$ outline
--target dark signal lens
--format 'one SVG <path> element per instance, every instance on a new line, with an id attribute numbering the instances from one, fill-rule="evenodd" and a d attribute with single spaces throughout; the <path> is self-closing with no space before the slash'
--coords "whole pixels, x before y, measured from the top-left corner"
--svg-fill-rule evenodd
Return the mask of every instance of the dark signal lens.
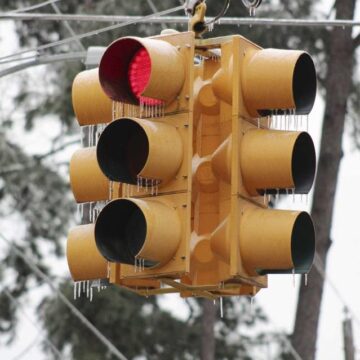
<path id="1" fill-rule="evenodd" d="M 129 82 L 131 90 L 135 96 L 139 99 L 140 103 L 151 106 L 162 105 L 164 101 L 157 99 L 141 96 L 148 84 L 150 79 L 151 71 L 151 60 L 149 54 L 145 48 L 140 48 L 135 54 L 129 65 L 129 70 L 128 74 Z"/>

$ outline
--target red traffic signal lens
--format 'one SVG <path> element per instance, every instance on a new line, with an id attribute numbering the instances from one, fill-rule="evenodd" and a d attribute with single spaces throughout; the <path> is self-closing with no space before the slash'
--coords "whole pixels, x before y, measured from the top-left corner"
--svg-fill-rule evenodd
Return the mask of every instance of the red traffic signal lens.
<path id="1" fill-rule="evenodd" d="M 148 38 L 124 37 L 115 41 L 107 48 L 102 57 L 99 67 L 99 80 L 102 88 L 105 93 L 110 99 L 128 104 L 138 105 L 143 104 L 149 106 L 168 104 L 174 100 L 180 93 L 185 81 L 185 72 L 183 56 L 177 48 L 166 41 Z"/>
<path id="2" fill-rule="evenodd" d="M 151 71 L 151 59 L 146 49 L 142 48 L 136 52 L 129 65 L 129 70 L 128 74 L 130 87 L 132 92 L 139 101 L 143 104 L 152 106 L 159 105 L 163 104 L 164 102 L 160 100 L 147 97 L 141 96 L 147 86 L 150 79 Z"/>

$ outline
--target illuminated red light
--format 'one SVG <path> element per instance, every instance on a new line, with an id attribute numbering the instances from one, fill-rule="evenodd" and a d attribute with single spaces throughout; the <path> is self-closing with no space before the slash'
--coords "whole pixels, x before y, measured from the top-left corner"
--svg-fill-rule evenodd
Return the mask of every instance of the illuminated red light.
<path id="1" fill-rule="evenodd" d="M 141 96 L 149 82 L 151 73 L 151 60 L 146 48 L 142 48 L 136 52 L 131 61 L 129 67 L 128 75 L 130 87 L 133 94 L 139 99 L 140 103 L 147 105 L 153 106 L 160 105 L 164 104 L 164 101 L 157 99 Z"/>

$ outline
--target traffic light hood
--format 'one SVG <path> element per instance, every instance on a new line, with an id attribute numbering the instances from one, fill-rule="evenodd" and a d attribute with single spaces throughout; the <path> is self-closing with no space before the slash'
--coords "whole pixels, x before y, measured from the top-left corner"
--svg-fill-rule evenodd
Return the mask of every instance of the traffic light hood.
<path id="1" fill-rule="evenodd" d="M 100 253 L 97 248 L 95 243 L 94 228 L 94 224 L 90 224 L 84 225 L 77 226 L 71 229 L 68 235 L 66 254 L 69 268 L 71 275 L 74 281 L 90 280 L 103 279 L 107 278 L 107 261 Z"/>
<path id="2" fill-rule="evenodd" d="M 185 68 L 182 56 L 176 47 L 163 40 L 146 38 L 145 39 L 134 37 L 124 37 L 113 42 L 106 50 L 101 60 L 99 70 L 99 77 L 101 85 L 106 94 L 113 100 L 136 105 L 142 103 L 150 106 L 170 103 L 180 92 L 184 83 L 185 77 Z"/>
<path id="3" fill-rule="evenodd" d="M 95 235 L 97 247 L 102 255 L 110 261 L 134 265 L 136 260 L 143 260 L 145 268 L 163 264 L 170 260 L 179 245 L 181 234 L 181 227 L 179 215 L 174 208 L 158 201 L 154 200 L 126 199 L 118 199 L 111 202 L 105 206 L 99 215 L 95 225 Z"/>
<path id="4" fill-rule="evenodd" d="M 81 203 L 88 202 L 106 200 L 109 198 L 109 181 L 99 167 L 96 156 L 96 147 L 90 147 L 82 149 L 76 151 L 73 155 L 70 162 L 70 180 L 71 188 L 77 203 Z"/>
<path id="5" fill-rule="evenodd" d="M 100 85 L 98 71 L 98 69 L 93 69 L 80 72 L 74 79 L 72 87 L 72 101 L 75 114 L 80 126 L 89 125 L 93 125 L 103 123 L 109 123 L 112 119 L 112 101 L 104 92 Z"/>
<path id="6" fill-rule="evenodd" d="M 248 273 L 252 275 L 279 274 L 289 274 L 293 272 L 297 274 L 305 274 L 309 272 L 312 264 L 315 252 L 315 230 L 310 215 L 305 212 L 274 210 L 255 208 L 249 208 L 244 211 L 240 221 L 239 230 L 240 254 L 244 267 Z"/>
<path id="7" fill-rule="evenodd" d="M 252 196 L 267 194 L 288 193 L 308 194 L 312 186 L 315 174 L 316 166 L 315 148 L 312 140 L 308 133 L 304 132 L 282 131 L 258 129 L 252 129 L 245 133 L 242 140 L 240 152 L 240 156 L 241 172 L 245 187 Z"/>
<path id="8" fill-rule="evenodd" d="M 291 113 L 300 115 L 309 113 L 313 106 L 316 95 L 316 73 L 314 64 L 310 55 L 303 51 L 291 50 L 267 49 L 255 49 L 251 48 L 243 52 L 241 62 L 240 80 L 241 85 L 243 102 L 250 116 L 253 117 Z M 233 100 L 232 98 L 233 94 L 229 85 L 233 76 L 233 58 L 228 63 L 228 68 L 222 68 L 213 76 L 212 81 L 214 94 L 219 98 L 232 105 Z"/>
<path id="9" fill-rule="evenodd" d="M 183 146 L 178 130 L 173 125 L 160 122 L 156 122 L 143 119 L 129 118 L 122 118 L 113 122 L 106 127 L 99 139 L 97 147 L 97 157 L 99 165 L 103 172 L 109 179 L 120 182 L 136 185 L 141 178 L 146 179 L 149 183 L 153 181 L 153 186 L 165 182 L 175 175 L 181 164 L 183 156 Z"/>

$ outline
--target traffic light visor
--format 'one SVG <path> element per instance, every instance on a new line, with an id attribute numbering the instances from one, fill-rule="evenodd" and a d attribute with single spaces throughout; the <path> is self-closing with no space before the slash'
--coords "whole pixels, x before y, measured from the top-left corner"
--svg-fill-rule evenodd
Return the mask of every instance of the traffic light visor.
<path id="1" fill-rule="evenodd" d="M 90 147 L 88 148 L 84 148 L 76 151 L 73 155 L 70 162 L 70 180 L 71 188 L 77 203 L 106 200 L 109 198 L 109 181 L 99 168 L 96 156 L 96 151 L 95 147 Z"/>
<path id="2" fill-rule="evenodd" d="M 240 153 L 241 171 L 245 187 L 249 194 L 253 196 L 268 194 L 284 194 L 293 192 L 303 194 L 308 193 L 312 186 L 315 174 L 316 166 L 316 161 L 315 148 L 312 140 L 309 134 L 305 132 L 280 131 L 260 129 L 253 129 L 246 132 L 242 140 Z"/>
<path id="3" fill-rule="evenodd" d="M 173 100 L 180 91 L 183 85 L 185 77 L 185 71 L 182 56 L 176 47 L 162 40 L 151 39 L 147 38 L 125 37 L 114 41 L 107 49 L 102 57 L 99 69 L 99 77 L 101 85 L 106 94 L 113 100 L 136 105 L 142 104 L 150 106 L 154 106 L 164 104 Z"/>
<path id="4" fill-rule="evenodd" d="M 316 95 L 316 73 L 313 61 L 309 54 L 302 51 L 271 49 L 264 49 L 251 52 L 246 58 L 242 76 L 243 94 L 246 107 L 252 117 L 264 116 L 288 113 L 303 114 L 307 114 L 312 110 Z"/>
<path id="5" fill-rule="evenodd" d="M 71 275 L 74 281 L 102 279 L 107 278 L 107 261 L 100 253 L 96 247 L 94 233 L 94 224 L 89 224 L 87 225 L 83 225 L 77 226 L 71 229 L 68 235 L 66 254 L 69 268 Z"/>
<path id="6" fill-rule="evenodd" d="M 302 212 L 253 208 L 249 208 L 244 213 L 240 222 L 240 253 L 244 266 L 249 273 L 253 275 L 278 274 L 289 274 L 293 272 L 298 274 L 309 273 L 312 264 L 315 251 L 315 233 L 313 223 L 309 214 Z"/>
<path id="7" fill-rule="evenodd" d="M 107 204 L 99 215 L 95 227 L 95 235 L 97 247 L 102 255 L 110 261 L 134 265 L 136 260 L 142 260 L 145 267 L 152 267 L 166 262 L 171 259 L 179 244 L 181 233 L 181 226 L 179 217 L 175 209 L 158 201 L 133 199 L 118 199 Z"/>
<path id="8" fill-rule="evenodd" d="M 97 157 L 99 165 L 104 174 L 111 180 L 136 185 L 142 179 L 148 183 L 140 183 L 140 185 L 157 185 L 167 180 L 176 173 L 182 162 L 183 150 L 182 140 L 175 126 L 159 122 L 153 122 L 145 119 L 125 118 L 121 118 L 109 124 L 105 129 L 99 139 L 97 149 Z"/>
<path id="9" fill-rule="evenodd" d="M 89 125 L 94 125 L 102 123 L 109 123 L 112 119 L 112 103 L 108 96 L 104 92 L 100 85 L 98 71 L 97 67 L 96 69 L 86 70 L 79 73 L 74 79 L 72 87 L 72 102 L 75 114 L 80 126 Z"/>

